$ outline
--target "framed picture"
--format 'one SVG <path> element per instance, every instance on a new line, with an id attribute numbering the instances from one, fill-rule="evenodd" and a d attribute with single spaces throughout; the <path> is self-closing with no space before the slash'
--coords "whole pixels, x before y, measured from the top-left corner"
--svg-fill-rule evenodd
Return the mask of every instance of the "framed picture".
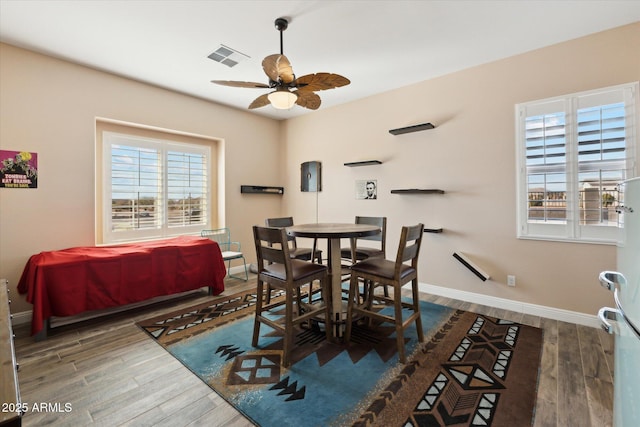
<path id="1" fill-rule="evenodd" d="M 38 172 L 37 167 L 37 153 L 21 151 L 0 150 L 0 188 L 37 188 Z"/>
<path id="2" fill-rule="evenodd" d="M 377 199 L 377 180 L 373 179 L 369 179 L 365 180 L 356 180 L 355 185 L 355 198 L 358 199 L 369 200 L 373 200 Z"/>

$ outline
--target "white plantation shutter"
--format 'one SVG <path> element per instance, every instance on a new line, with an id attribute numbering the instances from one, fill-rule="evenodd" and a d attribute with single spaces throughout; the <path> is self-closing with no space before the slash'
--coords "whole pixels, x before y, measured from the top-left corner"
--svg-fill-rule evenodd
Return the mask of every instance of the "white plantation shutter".
<path id="1" fill-rule="evenodd" d="M 615 209 L 621 198 L 617 186 L 630 175 L 631 155 L 632 150 L 627 148 L 627 130 L 624 93 L 618 90 L 611 92 L 577 98 L 577 140 L 578 150 L 577 157 L 578 165 L 579 221 L 582 235 L 597 237 L 600 232 L 595 226 L 619 227 L 621 218 Z"/>
<path id="2" fill-rule="evenodd" d="M 622 196 L 618 191 L 618 183 L 635 175 L 635 133 L 637 118 L 636 108 L 638 92 L 638 83 L 516 105 L 518 167 L 518 237 L 605 243 L 615 242 L 621 224 L 615 208 L 622 200 Z"/>
<path id="3" fill-rule="evenodd" d="M 103 242 L 110 243 L 155 238 L 198 232 L 208 225 L 210 200 L 209 179 L 210 149 L 205 146 L 185 144 L 108 132 L 104 132 L 103 137 L 104 180 L 103 187 L 104 196 L 103 203 Z"/>
<path id="4" fill-rule="evenodd" d="M 566 223 L 566 205 L 567 179 L 566 170 L 567 156 L 565 115 L 562 111 L 563 103 L 557 103 L 547 104 L 538 112 L 529 111 L 525 121 L 525 148 L 528 202 L 527 207 L 527 217 L 530 222 L 557 223 Z"/>
<path id="5" fill-rule="evenodd" d="M 116 232 L 123 230 L 144 229 L 157 229 L 161 227 L 162 221 L 162 178 L 161 153 L 156 149 L 130 145 L 112 144 L 111 149 L 111 231 Z"/>
<path id="6" fill-rule="evenodd" d="M 167 192 L 169 217 L 168 218 L 168 227 L 183 227 L 189 225 L 196 225 L 202 228 L 206 219 L 207 205 L 207 184 L 208 180 L 206 163 L 207 159 L 202 152 L 188 152 L 183 148 L 178 147 L 174 149 L 170 149 L 167 153 Z"/>

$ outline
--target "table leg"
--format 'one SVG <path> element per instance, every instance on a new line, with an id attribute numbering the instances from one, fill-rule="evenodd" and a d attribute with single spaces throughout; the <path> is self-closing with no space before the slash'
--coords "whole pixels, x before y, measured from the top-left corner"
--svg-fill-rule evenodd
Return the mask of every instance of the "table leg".
<path id="1" fill-rule="evenodd" d="M 343 320 L 345 317 L 343 311 L 341 281 L 341 261 L 340 238 L 335 239 L 328 239 L 329 261 L 329 271 L 331 278 L 332 301 L 331 302 L 332 308 L 331 312 L 333 321 L 333 333 L 334 337 L 341 337 L 344 330 Z"/>

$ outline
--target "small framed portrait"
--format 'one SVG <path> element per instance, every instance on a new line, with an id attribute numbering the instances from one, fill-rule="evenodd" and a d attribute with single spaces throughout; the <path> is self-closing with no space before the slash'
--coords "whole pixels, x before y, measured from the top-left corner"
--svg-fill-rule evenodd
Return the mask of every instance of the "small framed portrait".
<path id="1" fill-rule="evenodd" d="M 355 195 L 356 199 L 369 200 L 373 200 L 377 199 L 377 180 L 373 179 L 369 179 L 365 180 L 357 180 L 355 183 Z"/>

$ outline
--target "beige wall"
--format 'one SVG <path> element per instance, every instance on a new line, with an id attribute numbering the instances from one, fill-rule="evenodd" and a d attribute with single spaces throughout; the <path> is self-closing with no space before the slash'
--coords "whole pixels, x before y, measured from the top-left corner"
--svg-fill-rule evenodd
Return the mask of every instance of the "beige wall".
<path id="1" fill-rule="evenodd" d="M 0 44 L 0 149 L 37 151 L 39 158 L 39 188 L 34 190 L 0 189 L 0 278 L 8 278 L 13 289 L 29 256 L 38 252 L 94 243 L 94 125 L 96 116 L 224 139 L 224 182 L 226 223 L 243 245 L 250 261 L 255 259 L 251 238 L 251 224 L 262 224 L 266 216 L 293 215 L 297 223 L 316 221 L 316 210 L 320 221 L 352 221 L 355 215 L 386 215 L 389 219 L 389 255 L 394 255 L 401 225 L 422 222 L 428 227 L 444 227 L 444 234 L 426 234 L 421 259 L 421 282 L 475 293 L 592 314 L 601 306 L 611 303 L 611 294 L 597 286 L 597 272 L 615 267 L 615 248 L 610 246 L 518 240 L 515 236 L 515 178 L 514 103 L 633 81 L 640 79 L 640 23 L 474 68 L 337 107 L 325 109 L 283 123 Z M 313 159 L 323 162 L 323 190 L 320 194 L 299 192 L 300 163 Z M 451 256 L 454 251 L 466 252 L 492 275 L 492 280 L 483 283 Z M 354 180 L 377 178 L 379 199 L 375 201 L 354 200 Z M 240 184 L 285 185 L 285 196 L 239 195 Z M 392 137 L 387 130 L 428 121 L 438 125 L 434 130 Z M 445 195 L 409 196 L 390 195 L 391 188 L 443 188 Z M 349 168 L 342 163 L 370 159 L 382 160 L 383 165 Z M 17 312 L 31 309 L 23 298 L 15 298 Z M 506 274 L 517 275 L 517 287 L 506 287 Z"/>
<path id="2" fill-rule="evenodd" d="M 591 314 L 595 314 L 602 305 L 611 304 L 611 294 L 599 286 L 597 276 L 600 270 L 615 268 L 615 246 L 519 240 L 516 236 L 516 189 L 514 104 L 522 102 L 640 80 L 640 23 L 627 26 L 459 72 L 288 121 L 285 126 L 286 162 L 290 169 L 284 185 L 295 189 L 300 175 L 292 167 L 305 161 L 318 160 L 323 164 L 323 191 L 318 194 L 319 221 L 352 221 L 355 215 L 383 215 L 389 218 L 388 256 L 395 256 L 401 225 L 422 222 L 429 228 L 444 227 L 444 234 L 425 234 L 420 261 L 420 281 L 429 284 L 523 302 Z M 297 222 L 315 220 L 315 194 L 296 191 L 285 195 L 286 210 L 294 215 Z M 493 277 L 490 281 L 482 282 L 451 256 L 456 251 L 466 252 Z M 374 201 L 354 199 L 354 180 L 378 179 L 378 199 Z M 436 129 L 399 136 L 390 135 L 387 130 L 425 122 L 435 123 Z M 395 188 L 438 188 L 447 191 L 444 195 L 391 195 L 390 190 Z M 384 161 L 382 165 L 350 168 L 342 163 L 372 159 Z M 507 274 L 517 275 L 517 286 L 511 289 L 506 284 Z"/>
<path id="3" fill-rule="evenodd" d="M 250 224 L 263 223 L 265 216 L 279 215 L 283 198 L 276 196 L 240 195 L 240 184 L 280 185 L 281 124 L 276 121 L 83 67 L 0 43 L 0 149 L 33 151 L 38 154 L 39 180 L 37 189 L 0 189 L 0 278 L 9 278 L 16 312 L 30 310 L 32 306 L 16 296 L 15 288 L 29 256 L 44 251 L 94 244 L 95 128 L 96 116 L 223 139 L 225 178 L 223 189 L 226 193 L 222 222 L 231 228 L 234 238 L 241 241 L 249 254 L 254 254 Z"/>

